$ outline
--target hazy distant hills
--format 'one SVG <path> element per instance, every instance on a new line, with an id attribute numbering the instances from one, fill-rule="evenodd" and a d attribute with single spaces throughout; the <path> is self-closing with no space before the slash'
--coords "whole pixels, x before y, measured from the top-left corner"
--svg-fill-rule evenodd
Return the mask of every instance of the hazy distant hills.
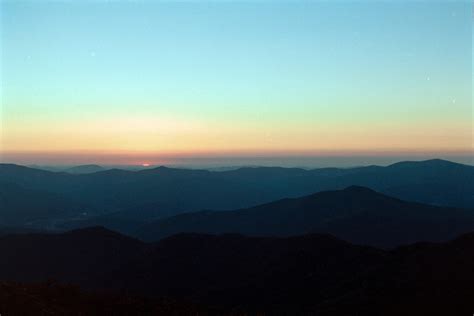
<path id="1" fill-rule="evenodd" d="M 421 162 L 404 162 L 385 167 L 372 166 L 346 169 L 328 168 L 309 170 L 294 168 L 247 168 L 218 172 L 166 168 L 162 167 L 138 171 L 130 171 L 114 169 L 85 174 L 71 174 L 64 172 L 51 172 L 14 165 L 0 164 L 0 182 L 14 184 L 26 190 L 41 191 L 60 196 L 71 204 L 63 207 L 65 210 L 76 209 L 77 202 L 81 203 L 81 218 L 93 225 L 95 220 L 102 224 L 112 221 L 123 226 L 123 221 L 145 222 L 185 212 L 192 212 L 206 209 L 229 210 L 249 207 L 289 197 L 299 197 L 322 191 L 341 189 L 353 185 L 364 186 L 386 194 L 407 200 L 443 206 L 474 208 L 474 167 L 441 160 L 430 160 Z M 29 197 L 29 202 L 33 206 L 40 197 Z M 16 212 L 11 206 L 9 212 Z M 128 231 L 132 227 L 123 227 Z M 102 216 L 97 219 L 92 216 Z"/>
<path id="2" fill-rule="evenodd" d="M 38 165 L 32 164 L 34 165 L 28 165 L 27 167 L 46 171 L 57 172 L 64 172 L 72 174 L 84 174 L 97 172 L 102 171 L 109 169 L 95 164 L 82 165 L 74 166 L 54 166 L 42 165 Z"/>
<path id="3" fill-rule="evenodd" d="M 474 234 L 469 234 L 443 244 L 417 244 L 389 251 L 353 245 L 330 236 L 315 234 L 285 238 L 265 238 L 224 235 L 219 236 L 192 234 L 177 235 L 153 244 L 147 244 L 98 227 L 54 235 L 40 234 L 0 236 L 0 279 L 7 281 L 37 282 L 52 278 L 61 282 L 77 284 L 89 289 L 125 290 L 130 295 L 148 295 L 149 299 L 166 297 L 170 300 L 189 301 L 224 311 L 217 314 L 264 311 L 268 314 L 280 313 L 330 315 L 377 315 L 424 314 L 437 315 L 457 314 L 472 312 L 474 287 Z M 52 307 L 59 305 L 64 294 L 46 292 L 35 296 L 35 305 L 39 301 L 50 302 Z M 0 299 L 12 305 L 13 301 L 4 298 L 7 292 L 19 290 L 0 286 Z M 28 294 L 31 290 L 25 285 L 22 292 L 15 292 L 16 297 Z M 131 314 L 153 314 L 143 310 Z"/>
<path id="4" fill-rule="evenodd" d="M 11 226 L 27 226 L 31 225 L 35 227 L 44 225 L 47 226 L 51 219 L 68 219 L 74 216 L 81 211 L 81 204 L 73 202 L 64 196 L 54 193 L 33 189 L 27 189 L 18 185 L 10 183 L 0 183 L 0 225 Z"/>
<path id="5" fill-rule="evenodd" d="M 136 235 L 138 229 L 150 221 L 150 219 L 167 217 L 182 213 L 182 210 L 176 209 L 170 206 L 165 206 L 159 203 L 152 203 L 148 204 L 139 204 L 135 207 L 131 207 L 122 211 L 118 211 L 90 217 L 81 216 L 74 220 L 64 221 L 57 225 L 58 228 L 67 230 L 95 226 L 103 226 L 116 231 L 129 235 Z"/>
<path id="6" fill-rule="evenodd" d="M 343 239 L 359 244 L 364 244 L 382 247 L 390 247 L 418 241 L 439 241 L 451 239 L 460 234 L 474 230 L 474 210 L 445 208 L 404 201 L 384 195 L 363 187 L 352 186 L 340 191 L 327 191 L 300 198 L 285 199 L 250 208 L 233 211 L 205 211 L 182 214 L 152 222 L 137 230 L 136 235 L 145 240 L 155 240 L 182 232 L 192 232 L 216 234 L 229 233 L 237 233 L 253 236 L 289 236 L 314 232 L 331 234 Z"/>
<path id="7" fill-rule="evenodd" d="M 69 168 L 63 171 L 65 172 L 73 174 L 85 174 L 97 172 L 101 171 L 105 171 L 106 169 L 98 165 L 92 164 L 88 165 L 82 165 Z"/>

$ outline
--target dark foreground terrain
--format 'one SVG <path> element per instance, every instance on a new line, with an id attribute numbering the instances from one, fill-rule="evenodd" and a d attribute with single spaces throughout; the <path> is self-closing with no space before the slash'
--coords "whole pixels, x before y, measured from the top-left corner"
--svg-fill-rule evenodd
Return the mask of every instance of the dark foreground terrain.
<path id="1" fill-rule="evenodd" d="M 181 234 L 164 239 L 156 243 L 146 243 L 97 227 L 60 234 L 31 234 L 0 236 L 0 314 L 5 315 L 161 315 L 253 314 L 259 312 L 268 315 L 278 314 L 341 315 L 472 315 L 474 302 L 474 234 L 467 234 L 445 243 L 420 243 L 402 247 L 389 251 L 354 245 L 327 235 L 313 234 L 286 238 L 246 237 L 239 235 L 221 235 Z"/>
<path id="2" fill-rule="evenodd" d="M 96 293 L 81 291 L 79 287 L 51 282 L 32 284 L 5 282 L 0 282 L 0 312 L 4 315 L 115 315 L 193 315 L 198 314 L 207 315 L 220 313 L 223 311 L 212 310 L 187 302 L 179 302 L 166 299 L 150 299 L 142 297 L 105 293 Z"/>

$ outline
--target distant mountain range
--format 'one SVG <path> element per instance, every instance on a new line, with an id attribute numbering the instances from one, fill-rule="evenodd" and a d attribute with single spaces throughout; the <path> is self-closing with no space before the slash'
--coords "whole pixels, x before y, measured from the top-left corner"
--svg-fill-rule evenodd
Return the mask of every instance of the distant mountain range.
<path id="1" fill-rule="evenodd" d="M 111 168 L 107 168 L 94 164 L 83 165 L 73 166 L 58 166 L 42 165 L 38 165 L 32 164 L 34 165 L 28 165 L 27 167 L 34 169 L 45 170 L 43 171 L 60 172 L 64 172 L 72 174 L 84 174 L 97 172 L 102 171 L 104 171 Z"/>
<path id="2" fill-rule="evenodd" d="M 441 160 L 431 160 L 419 162 L 403 162 L 385 167 L 372 166 L 346 169 L 328 168 L 309 170 L 293 168 L 243 168 L 235 170 L 216 172 L 197 170 L 175 169 L 163 167 L 138 171 L 130 171 L 115 169 L 85 174 L 71 174 L 63 172 L 52 172 L 8 164 L 0 164 L 0 183 L 26 191 L 24 197 L 31 205 L 30 212 L 35 213 L 34 205 L 42 205 L 50 195 L 61 198 L 66 204 L 61 207 L 68 215 L 70 220 L 85 220 L 92 224 L 96 222 L 103 224 L 113 222 L 116 228 L 129 232 L 136 228 L 125 224 L 132 221 L 138 225 L 162 218 L 186 212 L 193 212 L 206 209 L 227 210 L 246 208 L 284 198 L 299 197 L 326 190 L 337 190 L 353 185 L 364 186 L 385 194 L 406 200 L 441 206 L 474 208 L 474 167 Z M 53 199 L 55 204 L 49 215 L 39 211 L 39 216 L 10 218 L 9 222 L 31 221 L 32 218 L 48 218 L 49 224 L 39 220 L 34 221 L 40 228 L 56 226 L 67 221 L 62 214 L 56 213 L 57 199 Z M 13 203 L 9 203 L 11 190 L 1 189 L 0 210 L 0 219 L 5 218 L 5 212 L 20 214 Z M 44 192 L 43 197 L 31 192 Z"/>
<path id="3" fill-rule="evenodd" d="M 331 234 L 354 243 L 383 247 L 391 247 L 419 241 L 446 241 L 462 233 L 474 231 L 474 210 L 439 207 L 401 200 L 384 195 L 363 187 L 352 186 L 343 190 L 322 192 L 299 198 L 285 199 L 250 208 L 233 211 L 204 211 L 177 215 L 152 222 L 138 229 L 135 235 L 143 239 L 152 241 L 183 232 L 192 232 L 216 234 L 229 233 L 236 233 L 253 236 L 287 236 L 304 234 L 314 232 Z"/>
<path id="4" fill-rule="evenodd" d="M 92 164 L 88 165 L 82 165 L 69 168 L 63 171 L 65 172 L 73 174 L 85 174 L 98 172 L 107 170 L 107 169 L 98 165 Z"/>
<path id="5" fill-rule="evenodd" d="M 270 314 L 352 315 L 356 314 L 371 315 L 447 315 L 471 313 L 474 307 L 472 299 L 474 292 L 474 234 L 467 234 L 449 242 L 440 244 L 428 243 L 416 244 L 389 251 L 354 245 L 327 235 L 312 234 L 285 238 L 249 237 L 238 235 L 220 235 L 180 234 L 163 240 L 157 243 L 147 244 L 101 228 L 90 228 L 61 234 L 36 234 L 0 236 L 0 279 L 4 280 L 0 287 L 0 309 L 10 306 L 11 313 L 28 307 L 14 306 L 15 302 L 33 300 L 31 306 L 49 306 L 52 311 L 64 304 L 64 297 L 70 297 L 72 304 L 83 298 L 76 290 L 75 295 L 49 289 L 32 296 L 33 286 L 7 286 L 19 281 L 29 283 L 53 279 L 61 283 L 76 284 L 90 290 L 99 289 L 126 293 L 133 296 L 146 295 L 149 302 L 138 306 L 151 305 L 154 299 L 166 298 L 169 302 L 180 301 L 211 307 L 219 314 L 265 313 Z M 131 303 L 139 301 L 135 298 L 123 302 L 123 308 L 128 309 Z M 120 305 L 115 302 L 108 312 L 116 311 L 120 315 Z M 138 315 L 154 314 L 144 309 L 130 313 Z M 95 306 L 84 304 L 82 309 Z"/>

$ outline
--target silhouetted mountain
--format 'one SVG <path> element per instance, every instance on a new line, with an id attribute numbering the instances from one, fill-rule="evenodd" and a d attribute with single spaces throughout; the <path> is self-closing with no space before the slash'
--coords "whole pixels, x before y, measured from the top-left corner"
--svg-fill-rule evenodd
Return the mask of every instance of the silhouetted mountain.
<path id="1" fill-rule="evenodd" d="M 84 174 L 93 173 L 106 170 L 106 169 L 98 165 L 92 164 L 88 165 L 82 165 L 69 168 L 63 171 L 65 172 L 73 174 Z"/>
<path id="2" fill-rule="evenodd" d="M 37 234 L 9 235 L 0 237 L 0 251 L 1 255 L 0 264 L 0 280 L 37 282 L 54 279 L 70 282 L 88 287 L 108 288 L 112 281 L 115 273 L 130 261 L 140 256 L 144 245 L 140 242 L 100 227 L 93 227 L 60 234 Z"/>
<path id="3" fill-rule="evenodd" d="M 95 219 L 91 216 L 110 214 L 110 222 L 118 222 L 122 217 L 133 218 L 135 222 L 149 221 L 175 214 L 211 209 L 227 210 L 249 207 L 288 197 L 298 197 L 321 191 L 341 189 L 351 185 L 365 186 L 386 194 L 411 201 L 443 206 L 474 208 L 474 167 L 440 160 L 431 160 L 420 162 L 404 162 L 385 167 L 374 166 L 344 169 L 328 168 L 309 170 L 294 168 L 248 168 L 219 172 L 213 172 L 202 170 L 190 170 L 161 167 L 137 171 L 128 171 L 115 169 L 87 174 L 72 175 L 67 173 L 50 172 L 13 165 L 0 164 L 0 178 L 2 182 L 16 183 L 26 189 L 43 191 L 60 195 L 69 200 L 83 202 L 87 220 L 91 223 L 108 223 L 104 218 Z M 130 231 L 136 228 L 132 225 L 121 231 Z M 66 225 L 80 225 L 80 221 Z"/>
<path id="4" fill-rule="evenodd" d="M 443 244 L 417 244 L 388 251 L 353 245 L 330 236 L 315 234 L 285 238 L 249 237 L 238 235 L 213 235 L 182 234 L 167 238 L 155 244 L 148 244 L 99 228 L 92 228 L 57 235 L 37 234 L 0 236 L 0 280 L 38 282 L 53 278 L 64 283 L 73 283 L 92 289 L 124 290 L 131 295 L 146 295 L 151 299 L 165 298 L 194 303 L 237 314 L 245 312 L 264 312 L 268 314 L 367 315 L 398 315 L 404 310 L 408 314 L 452 314 L 472 311 L 474 286 L 474 233 Z M 64 295 L 52 293 L 60 298 L 52 301 L 60 306 Z M 0 302 L 5 299 L 0 285 Z M 38 298 L 44 299 L 45 291 Z M 22 291 L 32 290 L 26 286 Z"/>
<path id="5" fill-rule="evenodd" d="M 126 289 L 128 293 L 188 300 L 208 305 L 223 307 L 243 305 L 247 308 L 259 306 L 277 305 L 299 308 L 296 303 L 309 304 L 308 299 L 323 300 L 328 294 L 323 289 L 338 285 L 367 269 L 367 263 L 376 264 L 385 259 L 379 250 L 354 246 L 329 236 L 313 235 L 285 239 L 269 238 L 250 238 L 237 235 L 209 236 L 192 234 L 170 237 L 157 244 L 145 244 L 100 228 L 92 228 L 58 235 L 23 235 L 0 237 L 0 279 L 12 281 L 37 282 L 53 278 L 62 282 L 79 284 L 89 289 Z M 301 287 L 303 280 L 309 287 Z M 303 289 L 312 291 L 304 293 Z"/>
<path id="6" fill-rule="evenodd" d="M 254 236 L 286 236 L 303 234 L 311 232 L 328 233 L 358 244 L 365 244 L 382 247 L 390 247 L 418 241 L 441 241 L 450 239 L 462 233 L 474 230 L 474 211 L 461 209 L 444 208 L 404 201 L 384 195 L 363 187 L 352 186 L 343 190 L 322 192 L 296 199 L 285 199 L 251 208 L 225 212 L 219 211 L 205 211 L 182 214 L 156 221 L 141 227 L 136 234 L 144 240 L 155 240 L 181 232 L 192 232 L 218 234 L 225 233 L 237 233 Z"/>
<path id="7" fill-rule="evenodd" d="M 469 314 L 474 307 L 474 303 L 471 298 L 474 297 L 474 287 L 471 283 L 474 279 L 474 271 L 472 267 L 474 263 L 474 234 L 470 233 L 444 244 L 420 243 L 396 249 L 388 253 L 389 259 L 383 264 L 369 273 L 370 278 L 359 291 L 354 291 L 338 298 L 320 305 L 317 310 L 323 315 L 352 315 L 356 311 L 363 315 L 399 315 L 404 313 L 410 315 L 440 315 Z"/>

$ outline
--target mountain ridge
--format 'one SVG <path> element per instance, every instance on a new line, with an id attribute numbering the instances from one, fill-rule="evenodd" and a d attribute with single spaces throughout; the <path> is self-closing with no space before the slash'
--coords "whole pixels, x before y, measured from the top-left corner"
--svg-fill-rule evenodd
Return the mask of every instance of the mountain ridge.
<path id="1" fill-rule="evenodd" d="M 13 165 L 0 165 L 0 181 L 13 183 L 27 190 L 42 191 L 61 196 L 72 203 L 68 208 L 72 208 L 80 200 L 83 210 L 82 215 L 68 218 L 53 218 L 38 229 L 54 226 L 59 229 L 63 227 L 80 227 L 84 225 L 104 224 L 127 233 L 134 230 L 143 223 L 186 212 L 196 212 L 204 209 L 229 210 L 252 207 L 284 198 L 296 198 L 317 192 L 342 189 L 351 185 L 364 186 L 385 194 L 404 200 L 446 207 L 474 208 L 474 167 L 437 160 L 412 162 L 384 167 L 331 168 L 307 170 L 295 168 L 244 168 L 239 170 L 223 171 L 190 170 L 164 167 L 137 171 L 114 169 L 87 174 L 72 175 L 64 172 L 50 172 Z M 125 218 L 134 219 L 129 225 L 122 220 Z M 31 199 L 32 206 L 35 201 Z"/>
<path id="2" fill-rule="evenodd" d="M 331 234 L 354 243 L 365 244 L 381 247 L 394 247 L 402 244 L 426 240 L 429 241 L 446 240 L 458 234 L 474 229 L 474 211 L 439 207 L 404 201 L 361 186 L 351 186 L 341 190 L 325 191 L 298 198 L 287 198 L 253 207 L 229 211 L 206 210 L 176 215 L 149 223 L 138 229 L 135 234 L 143 240 L 158 240 L 167 236 L 185 232 L 206 233 L 238 233 L 253 236 L 289 236 L 314 232 Z M 438 225 L 444 225 L 442 230 Z"/>

